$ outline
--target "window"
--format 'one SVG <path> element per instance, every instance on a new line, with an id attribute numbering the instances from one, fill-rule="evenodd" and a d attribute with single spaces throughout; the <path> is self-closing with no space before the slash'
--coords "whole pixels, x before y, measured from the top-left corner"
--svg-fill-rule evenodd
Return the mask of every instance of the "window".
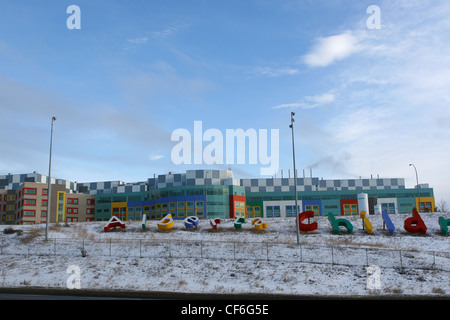
<path id="1" fill-rule="evenodd" d="M 344 207 L 344 215 L 357 215 L 357 205 L 355 204 L 345 204 Z"/>
<path id="2" fill-rule="evenodd" d="M 46 199 L 42 199 L 41 204 L 41 206 L 48 206 L 48 200 Z"/>
<path id="3" fill-rule="evenodd" d="M 10 194 L 12 195 L 6 195 L 5 198 L 6 196 L 6 201 L 15 201 L 16 199 L 16 195 L 14 194 Z"/>
<path id="4" fill-rule="evenodd" d="M 36 199 L 24 199 L 23 201 L 23 205 L 26 206 L 36 206 Z"/>
<path id="5" fill-rule="evenodd" d="M 42 189 L 42 195 L 48 195 L 48 189 Z"/>
<path id="6" fill-rule="evenodd" d="M 45 210 L 41 210 L 41 217 L 46 217 L 47 215 L 47 211 Z"/>
<path id="7" fill-rule="evenodd" d="M 24 196 L 25 194 L 28 195 L 36 195 L 37 193 L 37 189 L 35 188 L 25 188 L 24 191 Z"/>
<path id="8" fill-rule="evenodd" d="M 204 206 L 204 202 L 202 201 L 196 201 L 196 206 L 197 208 L 202 207 Z"/>
<path id="9" fill-rule="evenodd" d="M 14 211 L 15 209 L 15 205 L 6 205 L 6 210 L 4 211 Z"/>
<path id="10" fill-rule="evenodd" d="M 76 206 L 79 202 L 79 200 L 75 198 L 68 198 L 67 200 L 67 204 L 76 204 Z"/>
<path id="11" fill-rule="evenodd" d="M 177 202 L 177 218 L 184 218 L 185 216 L 185 203 L 183 202 Z"/>
<path id="12" fill-rule="evenodd" d="M 269 218 L 276 217 L 280 217 L 280 206 L 266 206 L 266 211 L 268 219 Z"/>
<path id="13" fill-rule="evenodd" d="M 295 205 L 287 205 L 286 208 L 286 216 L 289 217 L 295 217 Z M 301 213 L 300 206 L 298 206 L 298 208 L 297 213 L 299 214 Z"/>
<path id="14" fill-rule="evenodd" d="M 420 211 L 423 212 L 430 212 L 432 211 L 432 207 L 431 202 L 420 202 Z"/>
<path id="15" fill-rule="evenodd" d="M 203 208 L 201 209 L 197 209 L 196 211 L 196 215 L 199 217 L 204 217 L 204 212 Z"/>
<path id="16" fill-rule="evenodd" d="M 67 213 L 70 214 L 78 214 L 78 208 L 67 208 Z"/>
<path id="17" fill-rule="evenodd" d="M 87 209 L 86 212 L 86 214 L 94 214 L 94 209 Z"/>
<path id="18" fill-rule="evenodd" d="M 23 212 L 23 216 L 26 217 L 34 217 L 36 215 L 36 211 L 34 210 L 24 210 Z"/>
<path id="19" fill-rule="evenodd" d="M 95 205 L 95 199 L 87 199 L 87 205 Z"/>
<path id="20" fill-rule="evenodd" d="M 385 211 L 390 214 L 395 213 L 395 203 L 382 203 L 382 211 Z"/>
<path id="21" fill-rule="evenodd" d="M 314 211 L 315 216 L 319 216 L 320 214 L 320 210 L 319 205 L 305 205 L 305 211 Z M 357 214 L 357 208 L 356 204 L 352 204 L 351 207 L 352 213 L 350 214 Z M 345 206 L 347 205 L 344 205 L 344 212 L 345 210 Z M 300 214 L 300 211 L 299 212 Z"/>

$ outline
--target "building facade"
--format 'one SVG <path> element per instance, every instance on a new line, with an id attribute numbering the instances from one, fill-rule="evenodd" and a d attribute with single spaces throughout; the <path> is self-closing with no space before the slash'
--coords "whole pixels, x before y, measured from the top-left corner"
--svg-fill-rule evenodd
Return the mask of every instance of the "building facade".
<path id="1" fill-rule="evenodd" d="M 141 220 L 144 213 L 150 219 L 160 219 L 170 213 L 174 219 L 183 219 L 190 216 L 212 219 L 216 218 L 257 217 L 273 218 L 280 217 L 295 217 L 296 212 L 314 211 L 317 216 L 326 215 L 331 212 L 335 215 L 355 215 L 359 213 L 357 197 L 358 193 L 367 193 L 369 201 L 369 213 L 374 215 L 376 207 L 391 214 L 410 213 L 414 207 L 419 207 L 422 212 L 435 211 L 434 191 L 426 183 L 412 188 L 406 188 L 404 178 L 385 178 L 325 180 L 314 177 L 289 178 L 235 179 L 231 170 L 189 170 L 184 173 L 170 173 L 151 177 L 144 182 L 128 183 L 120 181 L 111 181 L 80 183 L 57 179 L 52 179 L 51 211 L 50 222 L 64 222 L 107 221 L 114 215 L 123 220 Z M 45 223 L 47 208 L 47 176 L 35 172 L 31 174 L 25 174 L 0 176 L 0 211 L 1 223 L 22 224 Z M 298 190 L 298 210 L 295 209 L 295 182 Z M 420 203 L 417 195 L 420 186 Z"/>
<path id="2" fill-rule="evenodd" d="M 0 182 L 3 188 L 0 191 L 0 222 L 6 224 L 39 224 L 46 223 L 48 208 L 48 177 L 35 172 L 31 174 L 25 174 L 0 176 Z M 51 213 L 49 217 L 49 222 L 82 222 L 95 220 L 95 195 L 77 193 L 75 189 L 76 183 L 59 179 L 52 179 L 50 205 Z"/>
<path id="3" fill-rule="evenodd" d="M 192 207 L 196 197 L 202 197 L 203 205 L 199 218 L 234 218 L 239 216 L 272 218 L 277 217 L 295 217 L 295 183 L 294 178 L 235 179 L 231 170 L 189 170 L 185 173 L 171 173 L 147 179 L 147 191 L 125 192 L 121 194 L 96 192 L 96 220 L 106 220 L 120 212 L 116 209 L 116 203 L 120 202 L 122 218 L 139 220 L 144 212 L 151 219 L 158 219 L 169 213 L 176 219 L 182 219 L 193 214 Z M 337 215 L 358 215 L 358 207 L 357 194 L 367 192 L 369 200 L 369 213 L 374 214 L 376 204 L 381 209 L 392 214 L 403 213 L 411 213 L 412 209 L 419 206 L 417 188 L 407 189 L 403 178 L 385 178 L 326 180 L 313 177 L 297 178 L 298 202 L 298 212 L 313 210 L 318 217 L 330 213 Z M 435 211 L 434 190 L 423 183 L 420 187 L 420 211 Z M 188 206 L 192 209 L 189 212 L 185 210 Z"/>

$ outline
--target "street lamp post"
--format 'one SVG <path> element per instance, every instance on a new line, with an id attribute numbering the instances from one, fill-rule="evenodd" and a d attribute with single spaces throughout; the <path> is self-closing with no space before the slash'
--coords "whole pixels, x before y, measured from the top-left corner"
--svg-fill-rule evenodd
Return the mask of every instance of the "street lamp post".
<path id="1" fill-rule="evenodd" d="M 412 166 L 414 168 L 416 177 L 416 182 L 418 193 L 418 206 L 417 210 L 420 214 L 420 188 L 418 180 L 418 175 L 417 170 L 414 164 L 409 164 L 409 166 Z"/>
<path id="2" fill-rule="evenodd" d="M 53 128 L 53 124 L 56 119 L 56 117 L 52 117 L 51 126 L 50 150 L 49 161 L 49 169 L 48 180 L 47 201 L 47 209 L 46 220 L 45 237 L 46 242 L 48 239 L 48 228 L 50 212 L 51 204 L 51 171 L 52 151 L 52 146 Z"/>
<path id="3" fill-rule="evenodd" d="M 298 211 L 298 203 L 297 182 L 297 175 L 295 159 L 295 153 L 294 132 L 294 126 L 295 118 L 294 120 L 295 113 L 291 111 L 291 124 L 288 126 L 291 128 L 292 134 L 292 140 L 293 158 L 294 178 L 295 198 L 295 210 L 296 220 L 297 240 L 297 244 L 301 243 L 300 242 L 299 222 Z"/>

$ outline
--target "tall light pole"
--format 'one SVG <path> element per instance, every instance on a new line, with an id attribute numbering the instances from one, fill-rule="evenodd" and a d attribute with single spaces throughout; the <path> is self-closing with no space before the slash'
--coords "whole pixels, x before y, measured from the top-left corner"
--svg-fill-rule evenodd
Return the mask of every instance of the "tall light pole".
<path id="1" fill-rule="evenodd" d="M 301 243 L 300 242 L 299 220 L 298 214 L 298 203 L 297 182 L 297 175 L 295 159 L 295 153 L 294 132 L 294 126 L 295 118 L 294 120 L 295 113 L 291 111 L 291 124 L 288 126 L 291 128 L 292 134 L 292 141 L 293 159 L 294 177 L 295 197 L 295 208 L 296 222 L 297 240 L 297 244 Z"/>
<path id="2" fill-rule="evenodd" d="M 56 117 L 52 117 L 51 122 L 51 132 L 50 145 L 49 166 L 48 182 L 47 201 L 47 208 L 46 221 L 45 238 L 46 242 L 48 239 L 48 228 L 50 212 L 51 204 L 51 170 L 52 150 L 52 146 L 53 128 L 53 124 L 56 119 Z"/>
<path id="3" fill-rule="evenodd" d="M 420 188 L 418 180 L 418 175 L 417 170 L 414 164 L 409 164 L 409 166 L 413 166 L 415 171 L 416 179 L 416 183 L 418 191 L 418 206 L 417 210 L 420 214 Z"/>

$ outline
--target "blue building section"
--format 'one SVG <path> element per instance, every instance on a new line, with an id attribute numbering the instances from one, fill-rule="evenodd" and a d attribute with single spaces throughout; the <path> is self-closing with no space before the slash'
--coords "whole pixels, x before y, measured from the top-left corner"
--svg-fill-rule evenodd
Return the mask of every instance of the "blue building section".
<path id="1" fill-rule="evenodd" d="M 207 218 L 206 199 L 205 195 L 194 195 L 190 196 L 177 196 L 141 201 L 131 201 L 127 203 L 128 215 L 132 212 L 146 214 L 148 219 L 154 219 L 158 220 L 161 219 L 168 214 L 171 214 L 173 219 L 183 219 L 190 216 L 196 216 L 200 218 Z M 136 219 L 141 219 L 137 216 L 136 214 Z"/>
<path id="2" fill-rule="evenodd" d="M 303 200 L 302 203 L 303 211 L 314 211 L 316 216 L 322 216 L 322 208 L 321 201 L 319 200 Z"/>

